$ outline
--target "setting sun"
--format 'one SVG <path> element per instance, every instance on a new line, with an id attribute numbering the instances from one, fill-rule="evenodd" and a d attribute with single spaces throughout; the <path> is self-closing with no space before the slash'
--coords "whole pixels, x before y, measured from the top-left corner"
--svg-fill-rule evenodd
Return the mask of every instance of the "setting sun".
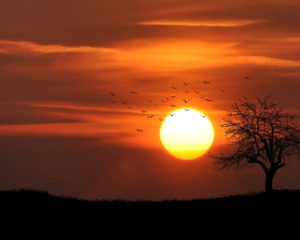
<path id="1" fill-rule="evenodd" d="M 169 153 L 177 158 L 187 160 L 191 160 L 199 157 L 203 155 L 210 147 L 213 141 L 214 137 L 214 132 L 212 124 L 206 116 L 200 112 L 196 110 L 190 109 L 180 109 L 172 113 L 166 118 L 161 127 L 160 136 L 162 143 L 165 148 Z"/>

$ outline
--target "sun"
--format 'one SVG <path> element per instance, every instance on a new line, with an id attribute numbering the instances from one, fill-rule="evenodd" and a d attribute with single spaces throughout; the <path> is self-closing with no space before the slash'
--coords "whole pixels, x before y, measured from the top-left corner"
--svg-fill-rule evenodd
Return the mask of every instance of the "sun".
<path id="1" fill-rule="evenodd" d="M 185 160 L 190 160 L 198 158 L 204 154 L 205 154 L 212 144 L 214 139 L 214 132 L 213 127 L 209 119 L 202 113 L 196 110 L 190 108 L 188 109 L 182 109 L 172 112 L 165 120 L 162 125 L 160 131 L 160 136 L 162 143 L 165 148 L 169 153 L 177 158 Z"/>

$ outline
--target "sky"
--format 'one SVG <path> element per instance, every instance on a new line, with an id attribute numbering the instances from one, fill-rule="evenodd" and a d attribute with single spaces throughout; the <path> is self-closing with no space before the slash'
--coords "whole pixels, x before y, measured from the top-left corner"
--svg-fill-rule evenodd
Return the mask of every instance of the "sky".
<path id="1" fill-rule="evenodd" d="M 152 200 L 209 198 L 264 190 L 264 171 L 259 167 L 248 168 L 241 171 L 218 171 L 211 158 L 203 156 L 194 160 L 180 160 L 172 156 L 164 149 L 159 135 L 161 123 L 157 118 L 164 118 L 174 111 L 173 104 L 180 108 L 189 107 L 199 110 L 209 118 L 214 128 L 214 141 L 209 151 L 214 153 L 231 151 L 226 144 L 225 130 L 220 126 L 228 108 L 244 97 L 252 101 L 270 95 L 273 102 L 281 102 L 287 113 L 300 114 L 300 24 L 300 2 L 296 0 L 260 0 L 256 1 L 220 0 L 128 0 L 0 0 L 0 190 L 25 188 L 45 190 L 52 194 L 68 196 L 91 200 L 98 199 Z M 274 189 L 300 189 L 300 162 L 294 159 L 275 174 Z M 161 102 L 175 94 L 176 98 Z M 185 104 L 183 98 L 189 98 L 189 102 Z M 156 117 L 147 119 L 150 114 Z M 189 83 L 186 87 L 183 82 Z"/>

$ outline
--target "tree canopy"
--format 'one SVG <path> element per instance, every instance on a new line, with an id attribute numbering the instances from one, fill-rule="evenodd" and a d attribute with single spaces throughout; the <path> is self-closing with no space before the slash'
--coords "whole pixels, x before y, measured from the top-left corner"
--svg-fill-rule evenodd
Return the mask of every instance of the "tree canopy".
<path id="1" fill-rule="evenodd" d="M 227 109 L 227 118 L 223 119 L 225 123 L 220 125 L 225 129 L 225 134 L 227 137 L 227 143 L 234 147 L 234 151 L 230 153 L 216 155 L 208 152 L 207 156 L 214 158 L 218 169 L 230 169 L 228 168 L 242 169 L 245 167 L 251 167 L 255 164 L 260 165 L 266 174 L 266 191 L 272 190 L 272 180 L 276 171 L 284 166 L 286 162 L 294 155 L 300 156 L 300 129 L 298 121 L 299 116 L 285 113 L 285 109 L 278 103 L 274 103 L 270 102 L 270 96 L 263 99 L 257 98 L 257 102 L 253 103 L 246 98 L 240 99 L 233 104 L 231 109 Z"/>

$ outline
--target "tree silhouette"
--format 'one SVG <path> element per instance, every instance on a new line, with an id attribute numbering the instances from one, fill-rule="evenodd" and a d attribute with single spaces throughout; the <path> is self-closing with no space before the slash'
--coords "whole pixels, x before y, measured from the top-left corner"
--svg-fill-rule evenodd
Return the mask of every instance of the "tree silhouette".
<path id="1" fill-rule="evenodd" d="M 278 107 L 279 103 L 275 104 L 269 101 L 271 95 L 262 100 L 258 98 L 256 103 L 252 103 L 247 99 L 237 101 L 232 105 L 232 109 L 227 110 L 227 114 L 228 118 L 224 119 L 225 123 L 220 125 L 225 129 L 225 134 L 228 144 L 234 146 L 234 151 L 231 153 L 215 155 L 209 152 L 207 156 L 215 159 L 215 163 L 220 170 L 232 168 L 241 169 L 245 167 L 253 167 L 254 163 L 262 167 L 266 175 L 265 180 L 265 190 L 267 193 L 272 191 L 273 178 L 278 169 L 282 168 L 289 159 L 294 155 L 300 156 L 300 130 L 298 121 L 299 117 L 296 115 L 284 114 L 284 107 Z"/>

